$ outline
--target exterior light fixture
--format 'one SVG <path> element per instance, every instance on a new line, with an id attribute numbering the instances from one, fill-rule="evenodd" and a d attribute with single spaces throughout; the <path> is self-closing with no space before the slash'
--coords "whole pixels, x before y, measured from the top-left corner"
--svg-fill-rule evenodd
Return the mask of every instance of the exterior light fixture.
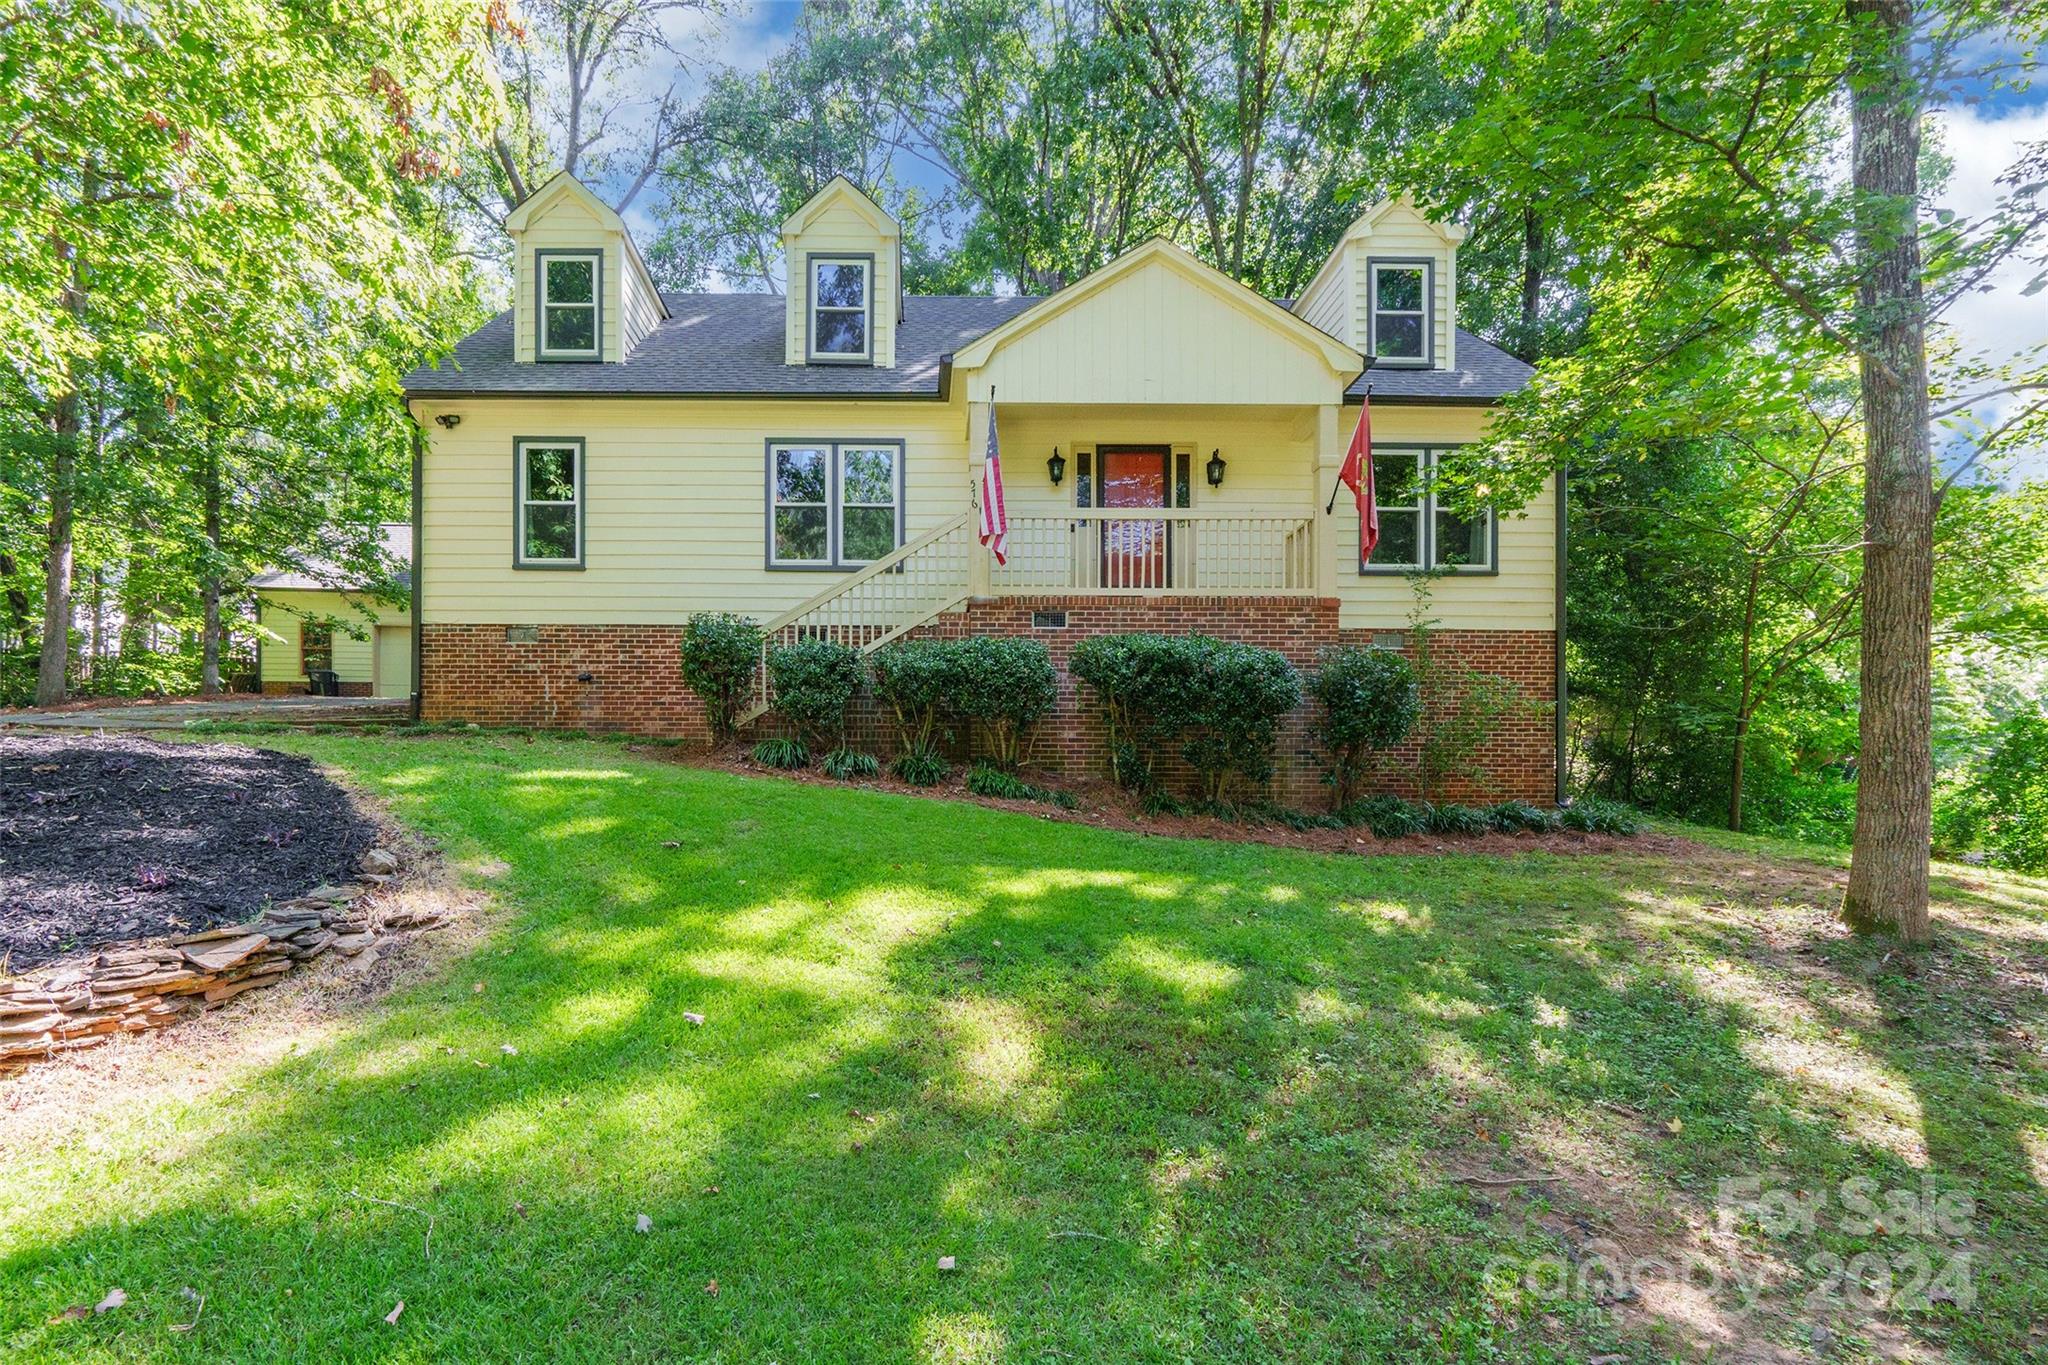
<path id="1" fill-rule="evenodd" d="M 445 429 L 452 429 L 461 423 L 462 418 L 459 414 L 451 413 L 443 413 L 435 417 L 436 423 Z"/>
<path id="2" fill-rule="evenodd" d="M 1226 463 L 1220 455 L 1220 450 L 1212 450 L 1212 454 L 1206 464 L 1206 473 L 1208 484 L 1213 488 L 1219 488 L 1223 481 L 1226 468 Z"/>
<path id="3" fill-rule="evenodd" d="M 1046 463 L 1051 484 L 1056 487 L 1060 485 L 1065 475 L 1067 462 L 1056 447 Z"/>

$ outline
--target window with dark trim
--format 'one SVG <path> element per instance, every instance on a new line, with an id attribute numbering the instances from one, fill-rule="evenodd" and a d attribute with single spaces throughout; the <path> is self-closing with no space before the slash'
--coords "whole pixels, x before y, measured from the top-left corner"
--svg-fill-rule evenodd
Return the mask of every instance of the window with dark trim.
<path id="1" fill-rule="evenodd" d="M 1361 573 L 1406 573 L 1428 566 L 1463 573 L 1491 573 L 1497 571 L 1497 519 L 1490 508 L 1466 515 L 1441 506 L 1433 489 L 1440 461 L 1457 447 L 1380 445 L 1373 451 L 1374 491 L 1380 519 L 1380 539 L 1369 560 L 1360 562 Z"/>
<path id="2" fill-rule="evenodd" d="M 871 256 L 808 256 L 809 290 L 809 353 L 810 359 L 841 362 L 860 362 L 872 359 L 871 306 L 873 263 Z"/>
<path id="3" fill-rule="evenodd" d="M 325 623 L 302 622 L 300 632 L 300 673 L 308 678 L 313 670 L 332 670 L 332 626 Z"/>
<path id="4" fill-rule="evenodd" d="M 1433 341 L 1432 312 L 1433 266 L 1428 260 L 1373 260 L 1368 261 L 1370 326 L 1369 350 L 1377 364 L 1426 365 L 1432 363 Z"/>
<path id="5" fill-rule="evenodd" d="M 602 295 L 602 251 L 541 251 L 536 255 L 537 357 L 543 360 L 600 360 L 602 352 L 601 299 Z"/>
<path id="6" fill-rule="evenodd" d="M 520 567 L 580 567 L 583 560 L 584 509 L 583 504 L 584 442 L 577 438 L 523 438 L 515 443 L 515 564 Z"/>
<path id="7" fill-rule="evenodd" d="M 771 440 L 767 446 L 767 566 L 771 568 L 812 569 L 857 568 L 886 556 L 903 543 L 904 442 L 893 440 Z"/>

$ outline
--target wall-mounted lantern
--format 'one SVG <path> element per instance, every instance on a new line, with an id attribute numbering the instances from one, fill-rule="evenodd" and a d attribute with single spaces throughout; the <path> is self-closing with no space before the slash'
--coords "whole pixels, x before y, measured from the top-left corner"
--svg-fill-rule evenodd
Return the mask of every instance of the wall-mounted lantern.
<path id="1" fill-rule="evenodd" d="M 1226 463 L 1220 455 L 1220 450 L 1212 450 L 1212 454 L 1206 465 L 1207 480 L 1210 487 L 1217 488 L 1222 484 L 1226 467 Z"/>
<path id="2" fill-rule="evenodd" d="M 1055 487 L 1060 485 L 1065 475 L 1067 462 L 1056 447 L 1046 463 L 1050 480 Z"/>

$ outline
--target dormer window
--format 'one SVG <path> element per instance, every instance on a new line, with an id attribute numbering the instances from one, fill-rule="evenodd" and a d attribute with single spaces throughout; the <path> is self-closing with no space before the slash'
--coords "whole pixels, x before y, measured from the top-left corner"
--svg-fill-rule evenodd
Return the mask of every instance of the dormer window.
<path id="1" fill-rule="evenodd" d="M 601 299 L 602 295 L 602 251 L 544 251 L 536 253 L 536 275 L 538 330 L 536 356 L 543 361 L 594 361 L 602 359 Z"/>
<path id="2" fill-rule="evenodd" d="M 808 257 L 810 314 L 808 359 L 830 363 L 868 363 L 872 360 L 871 305 L 872 256 L 813 256 Z"/>
<path id="3" fill-rule="evenodd" d="M 1373 259 L 1368 264 L 1370 283 L 1370 327 L 1369 350 L 1378 364 L 1427 366 L 1432 363 L 1432 328 L 1430 313 L 1433 268 L 1431 261 Z"/>

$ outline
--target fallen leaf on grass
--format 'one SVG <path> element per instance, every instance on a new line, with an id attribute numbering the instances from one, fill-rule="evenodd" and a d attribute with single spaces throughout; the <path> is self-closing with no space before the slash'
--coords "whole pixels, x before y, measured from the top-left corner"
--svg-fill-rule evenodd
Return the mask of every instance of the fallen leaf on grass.
<path id="1" fill-rule="evenodd" d="M 699 1013 L 691 1012 L 684 1012 L 682 1017 L 689 1023 L 694 1026 L 701 1027 L 705 1024 L 705 1016 Z"/>
<path id="2" fill-rule="evenodd" d="M 92 1316 L 92 1310 L 88 1305 L 78 1304 L 69 1307 L 48 1321 L 53 1324 L 69 1321 L 80 1321 Z"/>
<path id="3" fill-rule="evenodd" d="M 513 1210 L 517 1216 L 523 1219 L 528 1216 L 528 1209 L 522 1202 L 515 1200 L 513 1204 Z"/>
<path id="4" fill-rule="evenodd" d="M 391 1312 L 386 1315 L 384 1320 L 389 1324 L 395 1325 L 405 1308 L 404 1300 L 400 1299 Z"/>
<path id="5" fill-rule="evenodd" d="M 1668 1134 L 1675 1136 L 1679 1134 L 1683 1131 L 1683 1121 L 1677 1118 L 1673 1118 L 1665 1124 L 1665 1129 Z"/>
<path id="6" fill-rule="evenodd" d="M 102 1314 L 125 1305 L 129 1299 L 123 1288 L 115 1287 L 92 1309 L 95 1314 Z"/>
<path id="7" fill-rule="evenodd" d="M 943 1272 L 950 1272 L 956 1270 L 956 1257 L 949 1255 L 938 1257 L 937 1268 Z"/>
<path id="8" fill-rule="evenodd" d="M 511 1056 L 518 1056 L 518 1049 L 513 1045 L 508 1043 L 501 1045 L 501 1052 L 506 1055 Z"/>
<path id="9" fill-rule="evenodd" d="M 704 1287 L 704 1293 L 713 1297 L 717 1297 L 720 1291 L 717 1279 L 714 1276 Z"/>
<path id="10" fill-rule="evenodd" d="M 636 1231 L 642 1234 L 651 1233 L 653 1224 L 650 1216 L 643 1213 L 636 1217 Z"/>
<path id="11" fill-rule="evenodd" d="M 484 992 L 485 986 L 484 982 L 479 981 L 473 984 L 472 991 L 476 994 L 480 994 Z"/>

